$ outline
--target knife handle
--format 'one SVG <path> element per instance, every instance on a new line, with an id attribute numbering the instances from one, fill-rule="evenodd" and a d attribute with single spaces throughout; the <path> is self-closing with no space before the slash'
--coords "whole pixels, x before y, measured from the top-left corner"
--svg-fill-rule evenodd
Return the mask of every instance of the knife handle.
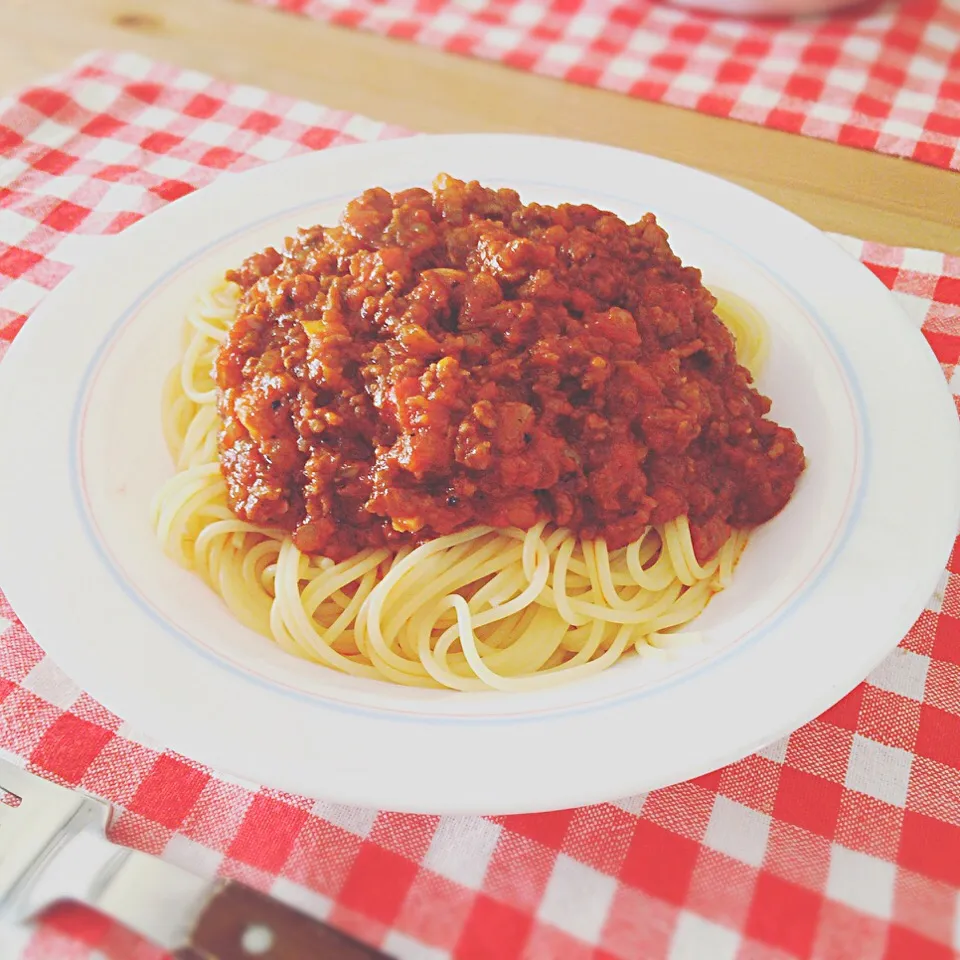
<path id="1" fill-rule="evenodd" d="M 252 889 L 232 882 L 219 885 L 200 913 L 186 946 L 174 955 L 179 960 L 389 960 L 387 955 L 284 904 Z"/>

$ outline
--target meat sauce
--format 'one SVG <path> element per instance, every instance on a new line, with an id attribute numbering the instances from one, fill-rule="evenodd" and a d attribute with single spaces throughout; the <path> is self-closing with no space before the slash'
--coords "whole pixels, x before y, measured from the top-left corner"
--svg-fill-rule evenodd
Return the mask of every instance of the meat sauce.
<path id="1" fill-rule="evenodd" d="M 768 521 L 787 504 L 805 462 L 794 432 L 766 418 L 771 402 L 752 388 L 749 371 L 737 364 L 733 336 L 714 314 L 715 299 L 702 284 L 699 270 L 682 265 L 652 214 L 633 224 L 589 205 L 524 205 L 514 190 L 489 188 L 440 175 L 431 191 L 370 189 L 348 204 L 338 226 L 303 229 L 281 253 L 270 247 L 226 275 L 242 289 L 235 319 L 217 360 L 220 462 L 233 511 L 244 520 L 289 530 L 300 550 L 341 560 L 369 545 L 399 548 L 477 524 L 528 528 L 544 519 L 619 548 L 639 536 L 646 526 L 689 515 L 697 558 L 709 559 L 735 528 Z"/>

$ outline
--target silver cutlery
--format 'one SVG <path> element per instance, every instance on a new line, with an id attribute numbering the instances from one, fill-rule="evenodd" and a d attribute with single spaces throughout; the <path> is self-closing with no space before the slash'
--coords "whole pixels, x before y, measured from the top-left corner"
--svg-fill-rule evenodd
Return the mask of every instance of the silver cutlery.
<path id="1" fill-rule="evenodd" d="M 386 955 L 264 894 L 234 882 L 199 877 L 178 866 L 107 840 L 106 831 L 112 809 L 104 802 L 45 780 L 0 758 L 0 924 L 27 923 L 57 901 L 79 902 L 107 915 L 183 960 L 372 960 L 386 960 Z"/>

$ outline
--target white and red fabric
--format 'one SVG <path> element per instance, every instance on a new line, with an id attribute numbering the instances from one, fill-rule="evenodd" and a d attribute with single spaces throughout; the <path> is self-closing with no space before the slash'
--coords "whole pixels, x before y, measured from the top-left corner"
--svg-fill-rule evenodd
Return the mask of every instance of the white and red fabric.
<path id="1" fill-rule="evenodd" d="M 592 807 L 526 816 L 443 818 L 343 807 L 225 778 L 165 749 L 90 698 L 61 673 L 0 598 L 0 749 L 40 774 L 92 792 L 117 806 L 113 838 L 209 875 L 220 873 L 266 890 L 407 960 L 784 960 L 946 960 L 960 950 L 960 546 L 934 597 L 895 653 L 843 701 L 789 737 L 730 767 L 669 788 Z M 40 300 L 107 236 L 229 170 L 239 170 L 301 152 L 403 134 L 380 123 L 125 54 L 98 54 L 0 104 L 0 355 Z M 960 403 L 960 257 L 836 238 L 889 286 L 930 342 Z M 22 933 L 16 956 L 33 960 L 112 957 L 157 960 L 159 953 L 81 908 L 62 908 L 33 933 Z M 0 471 L 21 469 L 5 454 L 0 436 Z"/>
<path id="2" fill-rule="evenodd" d="M 911 159 L 960 171 L 960 1 L 950 0 L 870 0 L 833 15 L 799 19 L 776 18 L 734 19 L 681 9 L 656 0 L 260 0 L 255 3 L 363 29 L 577 83 Z"/>

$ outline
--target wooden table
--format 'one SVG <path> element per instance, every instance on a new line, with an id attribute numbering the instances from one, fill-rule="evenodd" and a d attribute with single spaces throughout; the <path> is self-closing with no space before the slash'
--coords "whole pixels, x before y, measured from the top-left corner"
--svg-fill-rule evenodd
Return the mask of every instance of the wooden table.
<path id="1" fill-rule="evenodd" d="M 740 183 L 793 210 L 821 228 L 893 244 L 926 247 L 960 255 L 960 175 L 921 164 L 574 85 L 369 34 L 325 25 L 231 0 L 0 0 L 0 95 L 64 67 L 77 56 L 93 48 L 130 49 L 207 72 L 223 79 L 249 83 L 422 131 L 525 131 L 587 139 L 630 147 L 705 169 Z"/>

